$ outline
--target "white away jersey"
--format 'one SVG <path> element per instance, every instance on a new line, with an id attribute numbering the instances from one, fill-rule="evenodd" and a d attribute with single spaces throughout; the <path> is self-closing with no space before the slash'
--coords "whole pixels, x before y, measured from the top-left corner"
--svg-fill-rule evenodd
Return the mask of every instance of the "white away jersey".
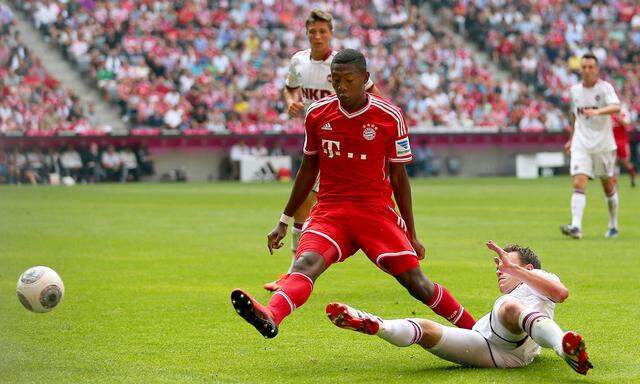
<path id="1" fill-rule="evenodd" d="M 616 149 L 615 141 L 612 130 L 611 116 L 607 115 L 588 117 L 584 115 L 584 111 L 588 109 L 595 109 L 621 103 L 612 85 L 605 81 L 599 80 L 594 86 L 589 88 L 583 86 L 582 82 L 571 87 L 570 94 L 573 112 L 576 116 L 571 150 L 584 151 L 588 153 L 594 153 L 611 151 Z"/>
<path id="2" fill-rule="evenodd" d="M 331 83 L 330 68 L 333 59 L 338 52 L 334 51 L 323 61 L 313 60 L 311 57 L 311 49 L 307 49 L 294 54 L 290 62 L 289 68 L 289 72 L 286 79 L 286 86 L 290 88 L 296 88 L 300 87 L 302 92 L 302 99 L 305 111 L 311 103 L 335 93 Z M 374 84 L 370 78 L 366 85 L 366 89 L 370 89 Z"/>

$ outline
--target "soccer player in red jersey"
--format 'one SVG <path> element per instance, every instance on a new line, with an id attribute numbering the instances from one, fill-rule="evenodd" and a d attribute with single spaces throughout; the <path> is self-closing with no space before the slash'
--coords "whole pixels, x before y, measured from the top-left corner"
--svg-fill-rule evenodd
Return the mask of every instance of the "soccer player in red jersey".
<path id="1" fill-rule="evenodd" d="M 331 42 L 333 35 L 333 20 L 332 15 L 319 9 L 313 9 L 305 22 L 306 34 L 310 44 L 310 49 L 302 50 L 295 53 L 291 59 L 284 92 L 288 115 L 293 118 L 304 116 L 310 104 L 334 93 L 330 78 L 330 65 L 337 52 L 331 48 Z M 295 258 L 303 224 L 309 216 L 311 209 L 316 202 L 316 195 L 319 190 L 320 183 L 318 178 L 308 197 L 293 215 L 294 220 L 291 230 L 292 269 Z M 280 279 L 287 276 L 283 274 L 278 280 L 263 285 L 266 290 L 273 292 L 280 288 Z M 381 96 L 380 91 L 370 79 L 366 85 L 366 91 L 375 95 Z"/>
<path id="2" fill-rule="evenodd" d="M 613 127 L 613 132 L 617 148 L 617 153 L 616 151 L 617 158 L 622 166 L 626 169 L 630 176 L 631 180 L 631 186 L 636 187 L 636 170 L 633 164 L 630 160 L 630 150 L 628 132 L 631 120 L 627 110 L 622 109 L 620 113 L 612 115 Z"/>
<path id="3" fill-rule="evenodd" d="M 319 171 L 322 175 L 322 186 L 318 195 L 318 201 L 304 227 L 294 265 L 279 289 L 272 296 L 267 307 L 260 304 L 244 291 L 236 288 L 231 294 L 232 303 L 237 313 L 267 338 L 275 337 L 282 320 L 307 301 L 317 278 L 334 263 L 343 261 L 360 249 L 381 269 L 391 275 L 417 299 L 458 327 L 469 329 L 476 323 L 470 313 L 442 286 L 429 280 L 419 267 L 419 260 L 424 258 L 425 250 L 417 236 L 413 219 L 410 184 L 404 165 L 412 160 L 406 122 L 401 109 L 382 98 L 366 92 L 365 85 L 369 77 L 364 56 L 356 50 L 346 49 L 336 55 L 331 66 L 332 83 L 336 94 L 310 104 L 305 120 L 305 132 L 304 157 L 288 202 L 278 224 L 267 237 L 269 251 L 280 248 L 293 214 L 306 198 L 314 183 Z M 393 195 L 401 215 L 395 213 Z"/>

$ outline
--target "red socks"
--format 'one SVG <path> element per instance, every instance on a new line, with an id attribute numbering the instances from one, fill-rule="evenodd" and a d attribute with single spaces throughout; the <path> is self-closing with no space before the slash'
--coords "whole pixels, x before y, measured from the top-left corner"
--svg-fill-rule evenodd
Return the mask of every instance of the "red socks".
<path id="1" fill-rule="evenodd" d="M 282 288 L 274 293 L 269 302 L 268 308 L 272 313 L 276 323 L 280 324 L 282 320 L 297 308 L 305 303 L 311 294 L 313 287 L 313 281 L 307 276 L 297 272 L 289 274 L 282 284 Z"/>
<path id="2" fill-rule="evenodd" d="M 471 329 L 475 323 L 475 321 L 472 316 L 453 296 L 446 288 L 434 282 L 434 293 L 431 299 L 426 303 L 434 312 L 460 328 Z"/>

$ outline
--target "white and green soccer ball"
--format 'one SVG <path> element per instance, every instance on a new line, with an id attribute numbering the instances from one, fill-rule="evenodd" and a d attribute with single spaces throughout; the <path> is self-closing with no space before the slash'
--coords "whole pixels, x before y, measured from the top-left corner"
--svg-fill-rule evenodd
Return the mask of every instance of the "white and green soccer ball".
<path id="1" fill-rule="evenodd" d="M 31 311 L 39 313 L 49 312 L 59 304 L 64 295 L 64 285 L 62 280 L 58 274 L 52 269 L 44 266 L 35 266 L 24 272 L 20 277 L 17 283 L 16 292 L 19 300 L 25 308 Z"/>

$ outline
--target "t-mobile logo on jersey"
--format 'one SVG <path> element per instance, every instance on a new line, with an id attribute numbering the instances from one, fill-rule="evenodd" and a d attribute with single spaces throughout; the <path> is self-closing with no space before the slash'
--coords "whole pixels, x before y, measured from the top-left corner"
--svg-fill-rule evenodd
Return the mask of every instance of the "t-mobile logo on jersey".
<path id="1" fill-rule="evenodd" d="M 340 156 L 340 142 L 336 141 L 323 139 L 322 141 L 322 145 L 324 153 L 330 158 L 332 158 L 335 156 Z M 334 149 L 335 147 L 335 151 L 334 153 Z"/>

